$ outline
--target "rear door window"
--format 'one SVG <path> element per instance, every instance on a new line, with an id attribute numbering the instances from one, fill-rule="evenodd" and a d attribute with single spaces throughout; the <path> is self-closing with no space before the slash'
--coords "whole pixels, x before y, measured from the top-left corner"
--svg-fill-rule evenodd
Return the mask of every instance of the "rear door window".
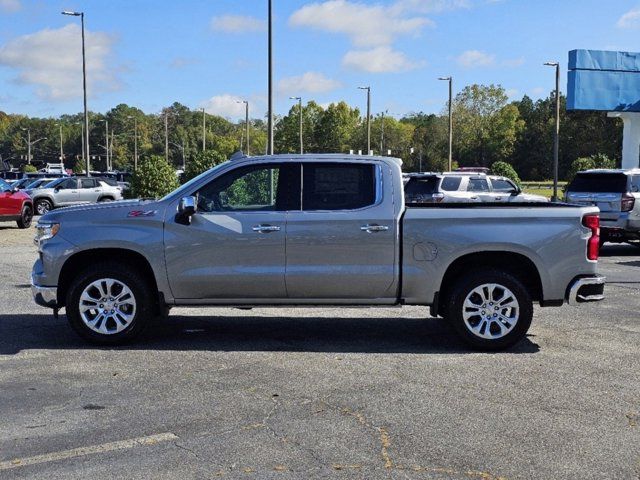
<path id="1" fill-rule="evenodd" d="M 470 178 L 467 188 L 467 191 L 474 192 L 489 192 L 489 187 L 487 179 L 483 178 Z"/>
<path id="2" fill-rule="evenodd" d="M 603 193 L 623 193 L 627 191 L 627 176 L 622 173 L 578 173 L 566 190 L 570 192 Z"/>
<path id="3" fill-rule="evenodd" d="M 440 188 L 444 191 L 457 191 L 459 188 L 463 177 L 448 176 L 443 178 Z"/>
<path id="4" fill-rule="evenodd" d="M 302 199 L 302 209 L 306 211 L 315 210 L 352 210 L 375 204 L 375 165 L 371 164 L 341 163 L 303 163 Z"/>

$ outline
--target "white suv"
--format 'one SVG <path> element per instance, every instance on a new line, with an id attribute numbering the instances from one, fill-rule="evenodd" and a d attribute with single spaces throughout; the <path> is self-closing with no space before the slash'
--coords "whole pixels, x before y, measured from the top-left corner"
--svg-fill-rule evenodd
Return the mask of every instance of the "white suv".
<path id="1" fill-rule="evenodd" d="M 405 187 L 405 202 L 410 203 L 430 203 L 481 202 L 487 203 L 502 202 L 549 202 L 548 198 L 538 195 L 526 194 L 512 181 L 506 177 L 492 176 L 480 173 L 444 172 L 446 173 L 429 173 L 409 174 Z"/>
<path id="2" fill-rule="evenodd" d="M 34 190 L 32 194 L 35 210 L 38 215 L 43 215 L 54 208 L 79 204 L 119 200 L 122 200 L 122 188 L 116 185 L 118 183 L 112 180 L 98 177 L 68 177 L 59 179 L 46 185 L 46 187 Z"/>

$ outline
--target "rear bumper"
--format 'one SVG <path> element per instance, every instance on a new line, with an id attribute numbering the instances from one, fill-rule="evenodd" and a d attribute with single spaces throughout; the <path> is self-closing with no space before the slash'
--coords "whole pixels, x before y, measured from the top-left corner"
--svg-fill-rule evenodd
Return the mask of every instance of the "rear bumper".
<path id="1" fill-rule="evenodd" d="M 40 286 L 34 283 L 34 280 L 32 276 L 31 283 L 31 289 L 34 300 L 38 305 L 49 308 L 57 308 L 57 287 Z"/>
<path id="2" fill-rule="evenodd" d="M 574 279 L 567 289 L 567 300 L 570 305 L 577 305 L 588 302 L 600 301 L 604 299 L 604 294 L 605 278 L 604 276 L 596 275 L 597 276 L 581 277 Z"/>

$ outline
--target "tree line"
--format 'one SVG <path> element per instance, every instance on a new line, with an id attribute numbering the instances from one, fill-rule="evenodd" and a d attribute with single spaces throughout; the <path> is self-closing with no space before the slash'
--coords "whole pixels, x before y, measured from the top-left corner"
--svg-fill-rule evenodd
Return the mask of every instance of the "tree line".
<path id="1" fill-rule="evenodd" d="M 112 168 L 122 171 L 134 170 L 134 125 L 137 125 L 137 140 L 140 159 L 165 156 L 165 119 L 167 126 L 170 164 L 179 167 L 185 163 L 193 176 L 199 169 L 228 157 L 236 150 L 248 151 L 254 155 L 266 153 L 267 138 L 266 121 L 252 118 L 249 122 L 249 141 L 247 145 L 244 121 L 235 122 L 175 103 L 156 114 L 148 114 L 132 106 L 121 104 L 105 113 L 90 113 L 90 149 L 92 169 L 106 170 L 106 152 L 109 145 Z M 507 162 L 523 180 L 544 180 L 552 177 L 555 99 L 552 94 L 535 102 L 527 96 L 517 101 L 510 101 L 503 87 L 496 85 L 473 85 L 465 87 L 453 99 L 453 166 L 490 166 L 497 162 Z M 448 159 L 448 109 L 446 104 L 440 114 L 412 112 L 400 118 L 380 113 L 371 116 L 371 147 L 375 154 L 391 155 L 402 158 L 405 171 L 446 171 Z M 82 167 L 82 114 L 64 115 L 57 118 L 39 118 L 0 112 L 0 156 L 17 168 L 27 163 L 27 135 L 31 138 L 33 164 L 59 162 L 61 137 L 65 166 L 80 171 Z M 566 98 L 561 95 L 561 114 L 559 176 L 565 179 L 570 173 L 572 164 L 577 158 L 599 155 L 610 159 L 615 165 L 621 162 L 622 124 L 620 120 L 607 118 L 606 112 L 566 112 Z M 328 153 L 367 152 L 366 114 L 344 102 L 332 103 L 325 108 L 312 100 L 302 106 L 304 151 L 312 153 Z M 295 103 L 285 115 L 275 117 L 274 153 L 299 153 L 299 106 Z M 202 155 L 203 132 L 208 155 Z M 105 120 L 110 134 L 107 138 Z"/>

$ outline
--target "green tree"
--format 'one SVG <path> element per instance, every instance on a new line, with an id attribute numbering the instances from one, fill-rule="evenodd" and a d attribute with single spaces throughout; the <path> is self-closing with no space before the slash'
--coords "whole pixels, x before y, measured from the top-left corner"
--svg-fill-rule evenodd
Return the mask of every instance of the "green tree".
<path id="1" fill-rule="evenodd" d="M 615 161 L 604 154 L 597 154 L 585 157 L 578 158 L 571 163 L 570 169 L 567 175 L 567 184 L 570 183 L 578 172 L 590 169 L 604 169 L 615 168 Z"/>
<path id="2" fill-rule="evenodd" d="M 422 171 L 444 171 L 448 169 L 448 118 L 438 115 L 421 113 L 412 113 L 401 119 L 401 122 L 413 125 L 414 129 L 412 137 L 412 145 L 414 149 L 414 155 L 409 157 L 402 168 L 406 171 L 419 171 L 422 167 Z"/>
<path id="3" fill-rule="evenodd" d="M 524 122 L 521 120 L 517 106 L 507 104 L 508 97 L 503 87 L 499 85 L 481 85 L 476 84 L 466 87 L 455 97 L 453 107 L 455 133 L 454 138 L 454 147 L 457 159 L 461 165 L 466 166 L 473 165 L 486 166 L 496 161 L 508 159 L 513 152 L 518 132 L 524 128 Z"/>
<path id="4" fill-rule="evenodd" d="M 225 161 L 226 157 L 222 153 L 212 150 L 207 150 L 204 152 L 199 152 L 190 158 L 189 162 L 187 163 L 183 178 L 184 182 L 188 181 L 205 171 Z"/>
<path id="5" fill-rule="evenodd" d="M 176 189 L 179 185 L 175 169 L 167 163 L 164 157 L 155 155 L 143 159 L 139 164 L 137 170 L 132 177 L 131 186 L 131 192 L 135 197 L 144 198 L 158 198 L 167 194 Z"/>
<path id="6" fill-rule="evenodd" d="M 24 166 L 23 164 L 22 171 L 25 173 L 32 173 L 37 172 L 37 168 L 33 165 L 29 164 L 25 164 Z"/>
<path id="7" fill-rule="evenodd" d="M 324 112 L 318 122 L 315 133 L 318 143 L 318 151 L 324 153 L 343 153 L 347 152 L 351 149 L 356 149 L 352 139 L 358 128 L 364 128 L 360 118 L 360 113 L 357 108 L 353 109 L 343 101 L 338 103 L 332 103 Z M 359 147 L 366 151 L 366 145 Z"/>
<path id="8" fill-rule="evenodd" d="M 510 179 L 519 186 L 521 186 L 521 182 L 519 177 L 512 165 L 503 161 L 499 161 L 492 164 L 491 169 L 491 173 L 494 175 L 506 177 Z"/>

